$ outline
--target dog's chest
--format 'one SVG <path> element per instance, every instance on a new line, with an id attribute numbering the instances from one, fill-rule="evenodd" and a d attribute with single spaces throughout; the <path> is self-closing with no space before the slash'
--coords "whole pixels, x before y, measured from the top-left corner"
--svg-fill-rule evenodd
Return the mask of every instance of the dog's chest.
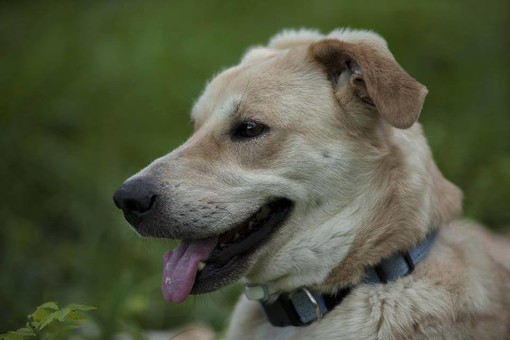
<path id="1" fill-rule="evenodd" d="M 267 323 L 259 326 L 253 329 L 253 334 L 258 334 L 252 339 L 354 339 L 375 339 L 374 333 L 365 331 L 360 325 L 355 325 L 351 323 L 347 328 L 345 324 L 335 323 L 335 320 L 327 320 L 325 319 L 315 324 L 303 327 L 285 327 L 281 328 L 273 327 Z"/>
<path id="2" fill-rule="evenodd" d="M 448 290 L 440 288 L 428 282 L 422 281 L 414 281 L 412 277 L 408 276 L 391 283 L 383 285 L 361 285 L 343 300 L 341 304 L 336 307 L 322 319 L 304 327 L 273 327 L 268 321 L 260 304 L 242 297 L 235 308 L 227 339 L 408 339 L 430 339 L 443 338 L 440 334 L 449 334 L 451 339 L 465 339 L 467 325 L 458 325 L 454 326 L 444 321 L 455 314 L 455 305 L 450 302 L 454 300 Z M 423 320 L 428 320 L 427 325 L 423 324 Z"/>

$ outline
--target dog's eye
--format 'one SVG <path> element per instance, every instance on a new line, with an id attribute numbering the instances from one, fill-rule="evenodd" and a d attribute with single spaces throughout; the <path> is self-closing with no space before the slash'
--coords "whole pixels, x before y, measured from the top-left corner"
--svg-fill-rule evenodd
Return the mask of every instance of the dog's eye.
<path id="1" fill-rule="evenodd" d="M 253 138 L 257 137 L 266 132 L 267 132 L 268 128 L 268 127 L 262 124 L 255 122 L 244 122 L 237 126 L 237 127 L 234 132 L 233 137 L 237 139 L 246 139 Z"/>

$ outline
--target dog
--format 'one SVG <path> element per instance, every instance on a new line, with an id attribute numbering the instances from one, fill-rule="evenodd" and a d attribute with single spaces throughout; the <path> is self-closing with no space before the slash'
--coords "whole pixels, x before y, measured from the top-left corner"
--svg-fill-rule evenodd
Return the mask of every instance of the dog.
<path id="1" fill-rule="evenodd" d="M 190 139 L 168 155 L 158 159 L 126 181 L 114 194 L 114 201 L 140 236 L 183 240 L 177 248 L 164 254 L 162 292 L 165 299 L 178 304 L 192 294 L 204 294 L 242 279 L 246 291 L 236 305 L 226 338 L 234 339 L 510 339 L 510 243 L 473 222 L 462 220 L 462 192 L 438 171 L 418 120 L 428 90 L 411 76 L 395 61 L 384 39 L 372 31 L 339 29 L 325 36 L 315 30 L 285 30 L 270 39 L 268 45 L 249 48 L 239 64 L 220 73 L 210 81 L 192 109 L 194 132 Z"/>

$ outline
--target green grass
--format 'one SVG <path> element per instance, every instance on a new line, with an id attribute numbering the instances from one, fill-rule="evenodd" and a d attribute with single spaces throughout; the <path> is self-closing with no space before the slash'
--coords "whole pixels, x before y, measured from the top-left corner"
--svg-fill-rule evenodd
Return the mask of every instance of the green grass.
<path id="1" fill-rule="evenodd" d="M 94 314 L 104 339 L 121 330 L 172 328 L 191 320 L 205 322 L 220 330 L 224 327 L 240 287 L 229 288 L 209 296 L 197 296 L 180 307 L 164 303 L 159 292 L 162 253 L 174 245 L 171 241 L 149 241 L 135 237 L 111 201 L 112 192 L 126 178 L 155 158 L 168 152 L 184 141 L 191 131 L 188 112 L 206 80 L 223 67 L 235 64 L 248 46 L 264 43 L 276 32 L 285 27 L 316 27 L 326 32 L 336 27 L 348 26 L 374 29 L 386 38 L 397 59 L 413 76 L 428 86 L 430 92 L 421 119 L 438 163 L 444 174 L 464 189 L 466 214 L 496 228 L 510 227 L 510 165 L 509 60 L 510 4 L 507 0 L 469 1 L 283 1 L 271 4 L 258 1 L 50 2 L 46 3 L 2 2 L 0 8 L 0 183 L 1 193 L 0 216 L 0 333 L 23 326 L 26 315 L 42 302 L 53 300 L 91 304 L 99 308 Z"/>

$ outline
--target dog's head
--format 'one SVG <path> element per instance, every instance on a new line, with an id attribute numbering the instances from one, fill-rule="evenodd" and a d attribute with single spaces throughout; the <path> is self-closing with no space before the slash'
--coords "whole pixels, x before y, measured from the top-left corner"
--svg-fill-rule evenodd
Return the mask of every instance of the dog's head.
<path id="1" fill-rule="evenodd" d="M 156 160 L 131 178 L 114 194 L 114 201 L 141 236 L 162 237 L 183 240 L 179 246 L 164 256 L 163 294 L 169 300 L 181 303 L 189 294 L 213 291 L 244 276 L 254 282 L 270 282 L 285 290 L 324 282 L 356 247 L 354 258 L 371 258 L 359 253 L 361 246 L 370 247 L 397 233 L 403 239 L 423 236 L 431 220 L 442 216 L 430 212 L 436 202 L 429 201 L 431 187 L 428 180 L 433 172 L 429 153 L 418 126 L 411 127 L 419 116 L 427 90 L 397 64 L 382 38 L 372 32 L 340 30 L 324 37 L 313 31 L 286 31 L 274 37 L 267 46 L 250 49 L 239 65 L 223 71 L 208 84 L 192 110 L 195 132 L 187 142 L 169 154 Z M 406 233 L 404 223 L 412 224 L 419 220 L 426 224 Z M 398 222 L 397 230 L 384 227 Z"/>

